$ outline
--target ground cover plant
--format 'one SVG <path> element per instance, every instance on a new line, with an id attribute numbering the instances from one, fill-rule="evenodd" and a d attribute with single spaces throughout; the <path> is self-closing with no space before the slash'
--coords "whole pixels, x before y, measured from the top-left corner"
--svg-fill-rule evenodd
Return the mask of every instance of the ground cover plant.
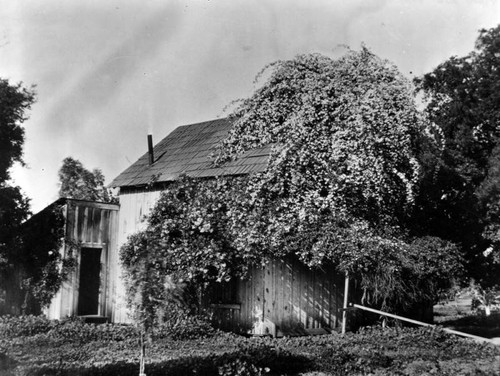
<path id="1" fill-rule="evenodd" d="M 390 328 L 371 327 L 343 336 L 336 333 L 322 336 L 272 339 L 263 337 L 250 338 L 214 331 L 202 333 L 197 338 L 180 336 L 172 337 L 166 332 L 158 333 L 146 347 L 146 375 L 301 375 L 311 374 L 336 375 L 417 375 L 428 374 L 451 375 L 497 375 L 500 370 L 500 347 L 464 340 L 433 328 Z M 61 322 L 31 317 L 24 319 L 4 317 L 0 323 L 0 374 L 8 376 L 39 375 L 137 375 L 139 368 L 139 332 L 136 326 L 110 324 L 104 325 L 85 324 L 77 319 Z"/>

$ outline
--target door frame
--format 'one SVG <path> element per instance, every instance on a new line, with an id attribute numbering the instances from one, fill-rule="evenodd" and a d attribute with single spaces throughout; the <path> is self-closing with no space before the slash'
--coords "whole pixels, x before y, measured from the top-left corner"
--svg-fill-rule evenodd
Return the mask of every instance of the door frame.
<path id="1" fill-rule="evenodd" d="M 73 311 L 75 316 L 82 316 L 78 314 L 78 308 L 80 288 L 80 279 L 81 265 L 82 249 L 101 249 L 100 262 L 99 282 L 98 303 L 98 310 L 96 315 L 84 315 L 81 317 L 90 316 L 106 316 L 106 305 L 108 277 L 108 245 L 105 243 L 91 243 L 83 242 L 79 244 L 80 251 L 78 251 L 77 262 L 77 267 L 75 271 L 75 278 L 73 302 Z"/>

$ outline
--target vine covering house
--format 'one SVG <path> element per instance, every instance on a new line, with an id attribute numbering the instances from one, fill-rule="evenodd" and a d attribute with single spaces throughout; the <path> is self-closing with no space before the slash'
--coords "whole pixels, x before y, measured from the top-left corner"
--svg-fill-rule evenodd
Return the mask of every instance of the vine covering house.
<path id="1" fill-rule="evenodd" d="M 253 96 L 239 103 L 229 118 L 179 127 L 153 147 L 152 138 L 148 137 L 148 151 L 110 184 L 119 189 L 120 207 L 116 227 L 116 245 L 102 269 L 110 269 L 110 292 L 104 299 L 111 299 L 110 320 L 117 322 L 128 322 L 127 304 L 139 306 L 147 301 L 164 301 L 166 277 L 178 274 L 179 280 L 211 284 L 204 297 L 205 307 L 213 312 L 214 321 L 219 327 L 240 332 L 259 334 L 284 334 L 296 331 L 330 331 L 338 326 L 341 309 L 344 273 L 348 273 L 363 291 L 363 299 L 384 308 L 395 309 L 432 301 L 439 289 L 445 287 L 460 266 L 460 254 L 455 246 L 441 239 L 419 233 L 410 222 L 421 182 L 435 172 L 442 144 L 439 131 L 417 107 L 411 85 L 394 66 L 364 48 L 359 52 L 350 52 L 338 60 L 315 54 L 298 56 L 293 60 L 276 62 L 267 66 L 269 77 Z M 161 275 L 153 285 L 149 275 Z M 125 284 L 121 277 L 121 265 L 127 277 Z M 119 248 L 122 265 L 118 263 Z"/>
<path id="2" fill-rule="evenodd" d="M 253 268 L 247 278 L 234 280 L 225 283 L 213 284 L 210 295 L 205 299 L 206 307 L 212 310 L 216 325 L 224 329 L 247 333 L 262 334 L 266 333 L 281 334 L 292 332 L 326 332 L 338 327 L 342 312 L 343 277 L 331 269 L 313 271 L 293 258 L 275 260 L 263 268 Z M 120 203 L 118 244 L 125 243 L 128 236 L 145 228 L 144 218 L 151 210 L 164 190 L 173 182 L 184 176 L 200 179 L 210 179 L 223 176 L 241 176 L 265 171 L 272 146 L 265 146 L 249 151 L 237 159 L 215 167 L 211 156 L 217 146 L 228 134 L 232 123 L 226 118 L 178 127 L 151 150 L 112 181 L 111 186 L 119 188 Z M 116 280 L 117 292 L 113 320 L 119 322 L 128 321 L 124 287 L 121 281 Z"/>
<path id="3" fill-rule="evenodd" d="M 94 321 L 131 322 L 130 312 L 126 303 L 126 292 L 119 260 L 119 248 L 128 241 L 129 236 L 145 229 L 146 225 L 145 219 L 154 207 L 163 192 L 184 176 L 204 180 L 222 177 L 238 177 L 265 171 L 272 146 L 260 147 L 246 152 L 237 159 L 217 166 L 213 164 L 213 153 L 220 141 L 228 135 L 232 123 L 227 118 L 178 127 L 112 181 L 111 186 L 119 189 L 119 205 L 96 203 L 74 200 L 65 200 L 66 240 L 79 245 L 75 254 L 76 266 L 74 272 L 53 300 L 46 312 L 49 317 L 58 319 L 70 315 L 84 316 Z M 324 265 L 320 268 L 312 269 L 292 256 L 272 260 L 263 267 L 252 267 L 245 278 L 233 278 L 230 282 L 213 283 L 204 299 L 205 307 L 212 312 L 215 325 L 223 329 L 249 334 L 268 334 L 279 335 L 313 333 L 323 333 L 338 329 L 341 325 L 344 284 L 344 277 L 332 266 Z M 422 311 L 416 315 L 422 317 Z"/>

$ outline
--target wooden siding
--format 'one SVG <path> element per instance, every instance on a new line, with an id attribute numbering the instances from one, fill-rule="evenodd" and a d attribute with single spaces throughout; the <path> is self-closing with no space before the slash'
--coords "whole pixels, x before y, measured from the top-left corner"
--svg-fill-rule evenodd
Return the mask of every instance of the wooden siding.
<path id="1" fill-rule="evenodd" d="M 227 283 L 213 284 L 205 299 L 205 305 L 212 310 L 214 323 L 221 329 L 250 334 L 291 335 L 307 334 L 313 332 L 329 332 L 339 326 L 342 310 L 343 279 L 334 273 L 333 268 L 326 270 L 311 270 L 296 260 L 290 258 L 284 261 L 278 260 L 272 261 L 264 268 L 256 268 L 252 269 L 248 278 Z"/>
<path id="2" fill-rule="evenodd" d="M 69 280 L 63 283 L 62 287 L 53 300 L 46 313 L 49 318 L 58 319 L 65 317 L 78 315 L 78 304 L 80 273 L 81 249 L 101 249 L 99 285 L 98 310 L 95 315 L 111 320 L 112 314 L 112 301 L 113 281 L 112 276 L 116 267 L 111 261 L 111 255 L 116 248 L 116 224 L 118 217 L 118 205 L 75 200 L 67 199 L 64 210 L 65 220 L 65 236 L 67 240 L 60 251 L 63 257 L 70 257 L 69 253 L 75 251 L 71 244 L 76 245 L 77 253 L 72 255 L 77 260 L 77 265 Z"/>
<path id="3" fill-rule="evenodd" d="M 117 241 L 117 246 L 116 251 L 111 255 L 112 259 L 110 261 L 111 265 L 116 265 L 116 271 L 113 272 L 114 289 L 113 294 L 113 322 L 117 322 L 126 323 L 131 322 L 126 305 L 125 288 L 121 276 L 121 271 L 119 257 L 119 249 L 127 240 L 129 236 L 145 228 L 145 218 L 154 206 L 162 191 L 160 188 L 154 189 L 148 189 L 138 188 L 136 189 L 121 189 L 119 198 L 120 200 L 120 209 L 118 218 Z"/>
<path id="4" fill-rule="evenodd" d="M 215 325 L 222 329 L 251 334 L 304 334 L 316 331 L 330 331 L 338 327 L 342 311 L 343 278 L 334 273 L 333 269 L 323 270 L 311 270 L 296 260 L 289 259 L 285 261 L 276 260 L 262 269 L 253 268 L 247 280 L 236 280 L 230 283 L 214 284 L 204 300 L 206 307 L 212 310 Z M 162 193 L 162 187 L 153 189 L 130 188 L 122 189 L 120 193 L 120 209 L 118 223 L 118 244 L 117 251 L 112 254 L 111 264 L 119 266 L 118 250 L 127 240 L 128 236 L 145 228 L 145 219 Z M 113 322 L 131 322 L 126 306 L 125 289 L 118 270 L 113 275 L 115 289 L 113 293 Z"/>

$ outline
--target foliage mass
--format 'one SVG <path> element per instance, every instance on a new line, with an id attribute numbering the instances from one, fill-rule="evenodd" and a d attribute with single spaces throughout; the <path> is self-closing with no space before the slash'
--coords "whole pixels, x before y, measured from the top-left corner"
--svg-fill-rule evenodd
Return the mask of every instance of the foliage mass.
<path id="1" fill-rule="evenodd" d="M 392 65 L 363 48 L 360 52 L 350 52 L 338 61 L 319 55 L 301 55 L 292 60 L 273 63 L 260 74 L 269 76 L 253 96 L 238 103 L 231 117 L 233 128 L 214 154 L 216 165 L 240 157 L 244 152 L 270 144 L 274 146 L 264 173 L 243 177 L 223 177 L 208 181 L 185 178 L 170 185 L 149 216 L 147 229 L 131 237 L 121 251 L 121 259 L 125 267 L 131 302 L 139 313 L 151 318 L 169 293 L 171 280 L 201 285 L 210 281 L 221 281 L 245 275 L 250 267 L 265 264 L 269 259 L 292 255 L 311 268 L 332 264 L 340 271 L 361 280 L 365 299 L 390 310 L 399 306 L 433 299 L 459 269 L 460 257 L 458 250 L 451 244 L 434 237 L 412 237 L 405 225 L 410 220 L 421 180 L 434 172 L 436 159 L 442 149 L 440 129 L 431 124 L 415 104 L 412 84 Z"/>

